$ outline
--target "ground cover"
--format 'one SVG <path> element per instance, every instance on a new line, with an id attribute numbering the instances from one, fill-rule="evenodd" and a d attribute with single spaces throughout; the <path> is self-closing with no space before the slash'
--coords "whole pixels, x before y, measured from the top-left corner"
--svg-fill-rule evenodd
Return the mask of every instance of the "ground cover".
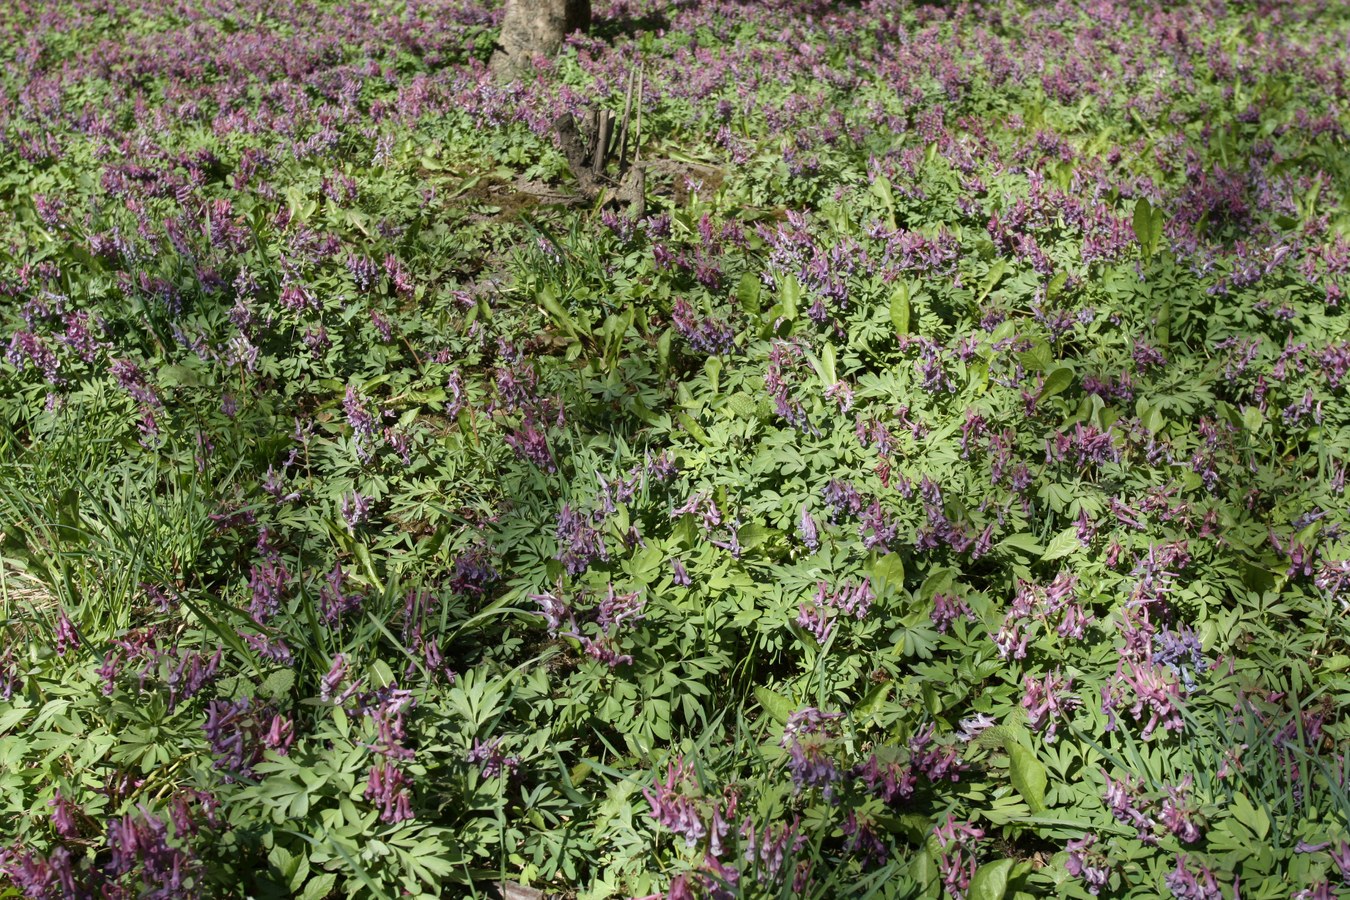
<path id="1" fill-rule="evenodd" d="M 1350 11 L 1332 3 L 1014 3 L 598 2 L 594 27 L 523 83 L 496 83 L 485 68 L 501 10 L 484 2 L 79 1 L 4 5 L 0 164 L 0 897 L 290 897 L 500 896 L 504 882 L 559 896 L 1330 897 L 1350 886 L 1348 423 Z M 640 82 L 642 203 L 583 193 L 553 129 L 559 114 L 621 113 Z"/>

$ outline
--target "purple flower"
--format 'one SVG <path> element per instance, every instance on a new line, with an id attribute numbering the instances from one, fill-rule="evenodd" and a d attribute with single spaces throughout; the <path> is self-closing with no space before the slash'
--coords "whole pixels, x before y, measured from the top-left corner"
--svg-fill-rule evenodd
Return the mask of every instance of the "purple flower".
<path id="1" fill-rule="evenodd" d="M 365 463 L 371 459 L 376 438 L 378 434 L 378 424 L 376 418 L 367 407 L 367 403 L 355 386 L 348 385 L 343 405 L 347 421 L 353 432 L 354 443 L 359 461 Z"/>
<path id="2" fill-rule="evenodd" d="M 640 598 L 640 592 L 634 592 L 620 595 L 615 593 L 614 585 L 610 583 L 606 598 L 600 602 L 596 615 L 597 622 L 606 633 L 611 633 L 627 625 L 631 625 L 642 619 L 645 601 Z"/>
<path id="3" fill-rule="evenodd" d="M 293 661 L 292 653 L 285 641 L 279 638 L 273 638 L 261 633 L 239 632 L 239 636 L 247 644 L 263 659 L 289 666 Z"/>
<path id="4" fill-rule="evenodd" d="M 1208 671 L 1209 662 L 1203 653 L 1199 639 L 1195 632 L 1184 627 L 1177 632 L 1166 628 L 1154 635 L 1153 657 L 1155 661 L 1167 666 L 1175 676 L 1179 676 L 1187 692 L 1195 690 L 1194 674 Z"/>
<path id="5" fill-rule="evenodd" d="M 956 596 L 943 593 L 939 593 L 934 596 L 934 608 L 930 615 L 931 620 L 938 631 L 945 634 L 953 622 L 962 617 L 971 622 L 976 621 L 976 617 L 965 600 Z"/>
<path id="6" fill-rule="evenodd" d="M 822 490 L 823 497 L 832 510 L 831 521 L 835 521 L 842 515 L 857 515 L 861 512 L 863 505 L 862 497 L 852 484 L 838 479 L 831 479 Z"/>
<path id="7" fill-rule="evenodd" d="M 484 778 L 500 777 L 504 774 L 514 774 L 518 769 L 520 762 L 519 758 L 505 755 L 500 750 L 501 738 L 495 737 L 487 741 L 481 741 L 476 738 L 465 760 L 479 764 L 481 773 Z"/>
<path id="8" fill-rule="evenodd" d="M 799 614 L 796 620 L 798 626 L 815 637 L 817 643 L 823 646 L 828 639 L 833 627 L 833 615 L 825 608 L 813 602 L 799 604 Z"/>
<path id="9" fill-rule="evenodd" d="M 709 356 L 730 354 L 735 350 L 734 331 L 725 321 L 709 316 L 700 317 L 689 302 L 681 298 L 676 300 L 672 309 L 672 321 L 676 329 L 695 351 Z"/>
<path id="10" fill-rule="evenodd" d="M 1161 824 L 1184 843 L 1192 843 L 1200 839 L 1201 832 L 1196 820 L 1198 812 L 1190 802 L 1189 791 L 1193 778 L 1188 774 L 1180 785 L 1166 787 L 1167 796 L 1163 802 L 1160 814 Z"/>
<path id="11" fill-rule="evenodd" d="M 1065 866 L 1069 874 L 1083 881 L 1091 894 L 1096 895 L 1106 886 L 1111 872 L 1110 861 L 1102 852 L 1094 848 L 1097 838 L 1095 834 L 1086 834 L 1080 839 L 1068 841 L 1066 847 L 1068 855 Z"/>
<path id="12" fill-rule="evenodd" d="M 82 644 L 78 633 L 63 609 L 59 610 L 55 632 L 55 649 L 58 656 L 64 657 L 67 652 L 77 648 Z"/>
<path id="13" fill-rule="evenodd" d="M 683 562 L 677 557 L 672 557 L 670 561 L 673 575 L 672 576 L 673 584 L 680 586 L 688 586 L 692 584 L 692 581 Z"/>
<path id="14" fill-rule="evenodd" d="M 250 616 L 257 624 L 264 624 L 279 612 L 285 589 L 290 577 L 289 572 L 274 554 L 251 567 L 249 581 L 252 597 L 250 605 Z"/>
<path id="15" fill-rule="evenodd" d="M 558 516 L 555 532 L 558 548 L 554 558 L 564 563 L 565 571 L 574 576 L 583 573 L 594 559 L 608 560 L 608 555 L 602 536 L 589 517 L 573 511 L 570 504 L 564 504 Z"/>
<path id="16" fill-rule="evenodd" d="M 326 575 L 319 589 L 320 613 L 322 621 L 330 628 L 336 626 L 343 617 L 359 610 L 365 598 L 359 594 L 346 592 L 344 574 L 340 564 L 335 562 L 333 570 Z"/>
<path id="17" fill-rule="evenodd" d="M 141 881 L 147 890 L 141 892 L 139 896 L 168 899 L 183 896 L 186 890 L 185 881 L 198 869 L 198 862 L 189 851 L 171 846 L 168 841 L 168 830 L 166 824 L 141 806 L 137 814 L 128 813 L 108 824 L 106 840 L 109 856 L 106 870 L 115 877 L 123 876 L 139 868 Z"/>
<path id="18" fill-rule="evenodd" d="M 1132 661 L 1120 661 L 1115 676 L 1102 688 L 1103 708 L 1107 715 L 1107 727 L 1109 731 L 1116 727 L 1115 709 L 1133 697 L 1133 704 L 1127 708 L 1137 723 L 1148 714 L 1148 720 L 1140 736 L 1146 741 L 1160 724 L 1166 729 L 1180 731 L 1185 727 L 1180 711 L 1181 697 L 1178 684 L 1164 677 L 1165 668 L 1147 663 L 1136 664 Z"/>
<path id="19" fill-rule="evenodd" d="M 945 822 L 935 827 L 933 833 L 937 839 L 941 851 L 938 867 L 944 886 L 953 897 L 963 900 L 978 866 L 978 859 L 974 849 L 977 842 L 985 837 L 984 831 L 968 822 L 959 822 L 950 812 Z"/>
<path id="20" fill-rule="evenodd" d="M 603 635 L 598 638 L 587 636 L 579 638 L 583 650 L 586 654 L 603 663 L 612 669 L 622 665 L 630 665 L 633 660 L 631 655 L 620 654 L 616 648 L 612 637 L 608 635 Z"/>
<path id="21" fill-rule="evenodd" d="M 337 690 L 346 679 L 347 673 L 347 668 L 344 655 L 340 653 L 334 656 L 330 669 L 321 680 L 319 697 L 321 701 L 327 702 L 334 699 Z"/>
<path id="22" fill-rule="evenodd" d="M 60 362 L 55 353 L 41 338 L 27 331 L 19 331 L 13 334 L 6 357 L 8 361 L 21 372 L 25 371 L 30 364 L 43 373 L 44 378 L 53 385 L 63 384 L 64 380 L 59 374 Z"/>
<path id="23" fill-rule="evenodd" d="M 882 508 L 878 500 L 873 500 L 860 517 L 859 531 L 864 547 L 869 550 L 879 548 L 884 552 L 889 550 L 889 545 L 897 538 L 898 526 L 890 519 Z"/>
<path id="24" fill-rule="evenodd" d="M 1142 781 L 1128 774 L 1119 781 L 1114 781 L 1103 771 L 1102 775 L 1106 785 L 1104 800 L 1106 806 L 1117 820 L 1136 829 L 1138 839 L 1147 844 L 1157 843 L 1154 833 L 1156 821 L 1151 814 L 1151 804 L 1141 796 Z"/>
<path id="25" fill-rule="evenodd" d="M 875 831 L 875 822 L 865 815 L 861 816 L 850 810 L 841 829 L 842 833 L 849 838 L 846 848 L 847 852 L 860 859 L 864 865 L 878 866 L 886 864 L 889 854 L 888 848 Z"/>
<path id="26" fill-rule="evenodd" d="M 83 815 L 82 809 L 61 794 L 59 789 L 54 792 L 53 798 L 47 803 L 52 809 L 51 819 L 53 827 L 59 836 L 66 839 L 77 838 L 80 831 L 76 818 L 76 814 Z"/>
<path id="27" fill-rule="evenodd" d="M 449 585 L 454 592 L 464 595 L 476 595 L 481 598 L 502 575 L 495 566 L 495 557 L 493 549 L 485 543 L 476 542 L 454 556 Z"/>
<path id="28" fill-rule="evenodd" d="M 289 718 L 276 713 L 272 718 L 268 728 L 262 739 L 265 746 L 282 756 L 287 756 L 294 741 L 294 722 Z"/>
<path id="29" fill-rule="evenodd" d="M 178 665 L 165 678 L 165 685 L 169 688 L 168 707 L 169 711 L 173 711 L 179 703 L 194 696 L 215 678 L 223 657 L 223 651 L 218 648 L 211 658 L 200 652 L 181 652 Z M 180 653 L 176 648 L 173 653 Z"/>
<path id="30" fill-rule="evenodd" d="M 380 820 L 387 824 L 394 824 L 413 819 L 414 815 L 411 808 L 411 780 L 398 768 L 381 759 L 371 767 L 368 774 L 368 782 L 364 794 L 365 799 L 373 803 L 379 810 Z"/>
<path id="31" fill-rule="evenodd" d="M 1046 728 L 1045 740 L 1050 744 L 1054 741 L 1059 719 L 1063 718 L 1068 710 L 1081 705 L 1081 701 L 1071 693 L 1073 681 L 1072 676 L 1065 680 L 1057 669 L 1054 673 L 1047 673 L 1040 681 L 1029 675 L 1024 678 L 1024 697 L 1021 704 L 1027 712 L 1031 729 L 1039 731 Z"/>
<path id="32" fill-rule="evenodd" d="M 827 802 L 831 800 L 834 786 L 842 777 L 834 761 L 826 753 L 825 746 L 833 737 L 833 722 L 842 716 L 837 713 L 824 713 L 813 707 L 806 707 L 789 715 L 780 744 L 789 751 L 787 767 L 798 792 L 811 787 L 820 787 Z"/>
<path id="33" fill-rule="evenodd" d="M 370 498 L 362 495 L 354 490 L 348 495 L 344 495 L 341 502 L 341 514 L 350 533 L 354 533 L 359 525 L 368 521 L 370 516 Z"/>
<path id="34" fill-rule="evenodd" d="M 1214 873 L 1202 864 L 1197 863 L 1198 869 L 1193 871 L 1188 864 L 1188 855 L 1179 852 L 1176 857 L 1174 870 L 1165 877 L 1164 882 L 1178 900 L 1222 900 L 1223 895 Z"/>
<path id="35" fill-rule="evenodd" d="M 369 717 L 375 730 L 375 740 L 367 746 L 371 751 L 389 759 L 409 760 L 415 757 L 414 751 L 404 745 L 407 739 L 406 722 L 406 712 L 416 704 L 412 693 L 390 684 L 359 696 L 358 707 L 359 711 Z"/>
<path id="36" fill-rule="evenodd" d="M 799 853 L 806 843 L 806 837 L 798 833 L 798 822 L 782 823 L 777 826 L 766 825 L 762 832 L 757 833 L 751 819 L 747 816 L 741 825 L 740 834 L 744 841 L 744 859 L 753 864 L 760 883 L 775 884 L 786 874 L 786 865 L 789 856 Z"/>
<path id="37" fill-rule="evenodd" d="M 643 794 L 650 804 L 652 817 L 661 825 L 684 838 L 687 847 L 692 847 L 708 833 L 694 799 L 689 795 L 691 770 L 681 758 L 668 766 L 665 780 L 654 783 L 652 789 L 643 789 Z"/>
<path id="38" fill-rule="evenodd" d="M 235 781 L 237 777 L 253 778 L 252 766 L 261 760 L 264 748 L 261 739 L 264 729 L 249 697 L 234 701 L 214 700 L 209 704 L 203 729 L 215 758 L 214 767 L 223 771 L 222 777 L 227 783 Z"/>
<path id="39" fill-rule="evenodd" d="M 1337 866 L 1343 882 L 1346 886 L 1350 886 L 1350 842 L 1341 841 L 1336 850 L 1329 853 L 1332 862 Z"/>
<path id="40" fill-rule="evenodd" d="M 564 621 L 571 622 L 571 631 L 576 631 L 575 615 L 570 605 L 563 599 L 551 593 L 530 594 L 528 598 L 540 604 L 541 611 L 545 618 L 551 635 L 557 636 Z"/>
<path id="41" fill-rule="evenodd" d="M 841 779 L 841 775 L 835 763 L 827 754 L 819 742 L 813 740 L 803 741 L 793 738 L 788 745 L 789 756 L 787 766 L 790 775 L 798 792 L 808 788 L 820 787 L 827 803 L 832 799 L 834 784 Z"/>

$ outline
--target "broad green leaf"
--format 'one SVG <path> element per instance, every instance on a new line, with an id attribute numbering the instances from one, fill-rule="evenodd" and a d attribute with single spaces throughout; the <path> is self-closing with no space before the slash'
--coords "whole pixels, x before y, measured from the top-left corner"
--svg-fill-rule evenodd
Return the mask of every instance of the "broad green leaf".
<path id="1" fill-rule="evenodd" d="M 273 699 L 284 699 L 288 697 L 295 683 L 296 678 L 294 669 L 277 669 L 268 676 L 259 687 L 259 692 L 262 696 Z"/>
<path id="2" fill-rule="evenodd" d="M 880 200 L 886 212 L 889 227 L 894 231 L 898 227 L 895 214 L 896 210 L 892 185 L 889 179 L 883 175 L 878 175 L 870 186 L 871 193 Z"/>
<path id="3" fill-rule="evenodd" d="M 1041 557 L 1041 561 L 1049 561 L 1059 559 L 1074 552 L 1082 546 L 1078 536 L 1076 527 L 1070 527 L 1060 532 L 1053 537 Z"/>
<path id="4" fill-rule="evenodd" d="M 761 285 L 758 277 L 750 272 L 746 272 L 740 278 L 735 295 L 743 310 L 750 316 L 757 316 L 760 311 L 760 305 Z"/>
<path id="5" fill-rule="evenodd" d="M 580 338 L 578 325 L 557 300 L 551 285 L 543 288 L 536 294 L 536 299 L 540 306 L 551 316 L 555 323 L 562 328 L 575 340 Z"/>
<path id="6" fill-rule="evenodd" d="M 1004 538 L 995 546 L 999 548 L 1008 548 L 1022 551 L 1031 555 L 1042 555 L 1045 548 L 1038 542 L 1034 535 L 1028 532 L 1020 532 Z"/>
<path id="7" fill-rule="evenodd" d="M 705 360 L 704 367 L 704 371 L 708 379 L 713 395 L 716 396 L 720 391 L 720 377 L 723 367 L 721 359 L 716 356 L 710 356 Z"/>
<path id="8" fill-rule="evenodd" d="M 1004 859 L 980 866 L 973 876 L 966 896 L 968 900 L 1002 900 L 1006 895 L 1010 872 L 1015 861 L 1009 859 Z"/>
<path id="9" fill-rule="evenodd" d="M 322 900 L 329 895 L 336 880 L 336 875 L 332 873 L 325 873 L 311 879 L 305 886 L 304 890 L 299 896 L 301 900 Z"/>
<path id="10" fill-rule="evenodd" d="M 754 689 L 755 696 L 763 709 L 773 718 L 781 724 L 785 724 L 796 708 L 795 704 L 788 698 L 761 685 L 757 685 Z"/>
<path id="11" fill-rule="evenodd" d="M 1162 209 L 1154 208 L 1150 216 L 1149 237 L 1149 253 L 1150 257 L 1157 255 L 1160 248 L 1163 235 L 1163 228 L 1164 222 Z"/>
<path id="12" fill-rule="evenodd" d="M 930 600 L 939 593 L 949 588 L 954 581 L 955 573 L 951 568 L 939 568 L 929 574 L 919 589 L 919 598 L 926 601 Z"/>
<path id="13" fill-rule="evenodd" d="M 1074 373 L 1069 367 L 1061 366 L 1051 371 L 1046 377 L 1038 396 L 1041 400 L 1061 393 L 1071 385 L 1074 379 Z"/>
<path id="14" fill-rule="evenodd" d="M 1013 785 L 1021 795 L 1033 813 L 1040 813 L 1046 810 L 1044 797 L 1048 779 L 1046 769 L 1036 756 L 1034 752 L 1020 743 L 1011 740 L 1005 743 L 1005 749 L 1008 755 L 1010 776 Z"/>
<path id="15" fill-rule="evenodd" d="M 390 666 L 384 660 L 376 660 L 371 665 L 370 669 L 374 682 L 377 687 L 386 687 L 397 684 L 397 680 Z"/>
<path id="16" fill-rule="evenodd" d="M 802 294 L 800 285 L 795 276 L 788 274 L 781 281 L 779 292 L 780 298 L 781 316 L 789 321 L 795 320 L 798 314 L 799 304 Z"/>
<path id="17" fill-rule="evenodd" d="M 827 387 L 831 387 L 838 382 L 837 369 L 837 355 L 835 349 L 832 344 L 826 342 L 822 350 L 821 357 L 821 361 L 824 378 Z"/>
<path id="18" fill-rule="evenodd" d="M 927 900 L 935 900 L 942 895 L 942 881 L 933 855 L 926 849 L 914 854 L 910 864 L 910 876 L 918 886 L 919 890 L 918 896 Z"/>
<path id="19" fill-rule="evenodd" d="M 1133 216 L 1132 227 L 1142 254 L 1146 258 L 1150 257 L 1153 226 L 1152 207 L 1146 198 L 1141 197 L 1136 203 Z"/>
<path id="20" fill-rule="evenodd" d="M 898 334 L 908 334 L 910 329 L 910 291 L 906 282 L 900 282 L 896 287 L 892 294 L 890 302 L 890 317 L 893 325 Z"/>
<path id="21" fill-rule="evenodd" d="M 1229 809 L 1237 820 L 1241 824 L 1255 835 L 1258 840 L 1264 840 L 1269 832 L 1271 823 L 1269 818 L 1265 811 L 1255 807 L 1245 794 L 1239 792 L 1234 794 Z"/>
<path id="22" fill-rule="evenodd" d="M 879 591 L 890 585 L 898 589 L 903 588 L 905 575 L 903 560 L 899 554 L 892 552 L 878 558 L 871 567 L 871 574 Z"/>
<path id="23" fill-rule="evenodd" d="M 677 419 L 694 439 L 701 445 L 705 447 L 712 447 L 713 445 L 706 432 L 693 418 L 684 413 L 677 413 Z"/>
<path id="24" fill-rule="evenodd" d="M 989 271 L 981 283 L 975 301 L 976 305 L 981 303 L 998 284 L 1009 269 L 1007 260 L 1000 258 L 991 266 Z"/>
<path id="25" fill-rule="evenodd" d="M 753 522 L 741 527 L 737 533 L 737 538 L 743 549 L 748 550 L 753 549 L 782 534 L 780 530 L 759 523 Z"/>

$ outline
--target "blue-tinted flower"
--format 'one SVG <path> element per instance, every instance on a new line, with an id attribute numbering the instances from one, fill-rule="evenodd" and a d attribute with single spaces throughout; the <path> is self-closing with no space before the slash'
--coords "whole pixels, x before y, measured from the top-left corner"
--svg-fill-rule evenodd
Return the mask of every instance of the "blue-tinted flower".
<path id="1" fill-rule="evenodd" d="M 817 551 L 820 546 L 818 531 L 816 523 L 804 502 L 801 508 L 798 527 L 798 534 L 807 548 L 812 552 Z"/>

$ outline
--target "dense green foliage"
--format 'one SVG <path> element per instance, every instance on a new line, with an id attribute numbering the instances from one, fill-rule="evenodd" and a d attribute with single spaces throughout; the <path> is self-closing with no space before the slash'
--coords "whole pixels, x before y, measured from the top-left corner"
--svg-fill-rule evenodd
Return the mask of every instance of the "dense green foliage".
<path id="1" fill-rule="evenodd" d="M 1087 2 L 979 4 L 614 1 L 528 84 L 494 85 L 485 68 L 500 9 L 464 1 L 66 0 L 0 10 L 0 615 L 0 897 L 297 897 L 494 896 L 501 880 L 572 896 L 1055 896 L 1328 897 L 1350 885 L 1350 646 L 1347 505 L 1350 242 L 1350 14 L 1337 4 Z M 646 210 L 566 201 L 573 178 L 551 134 L 557 113 L 620 109 L 640 68 Z"/>

